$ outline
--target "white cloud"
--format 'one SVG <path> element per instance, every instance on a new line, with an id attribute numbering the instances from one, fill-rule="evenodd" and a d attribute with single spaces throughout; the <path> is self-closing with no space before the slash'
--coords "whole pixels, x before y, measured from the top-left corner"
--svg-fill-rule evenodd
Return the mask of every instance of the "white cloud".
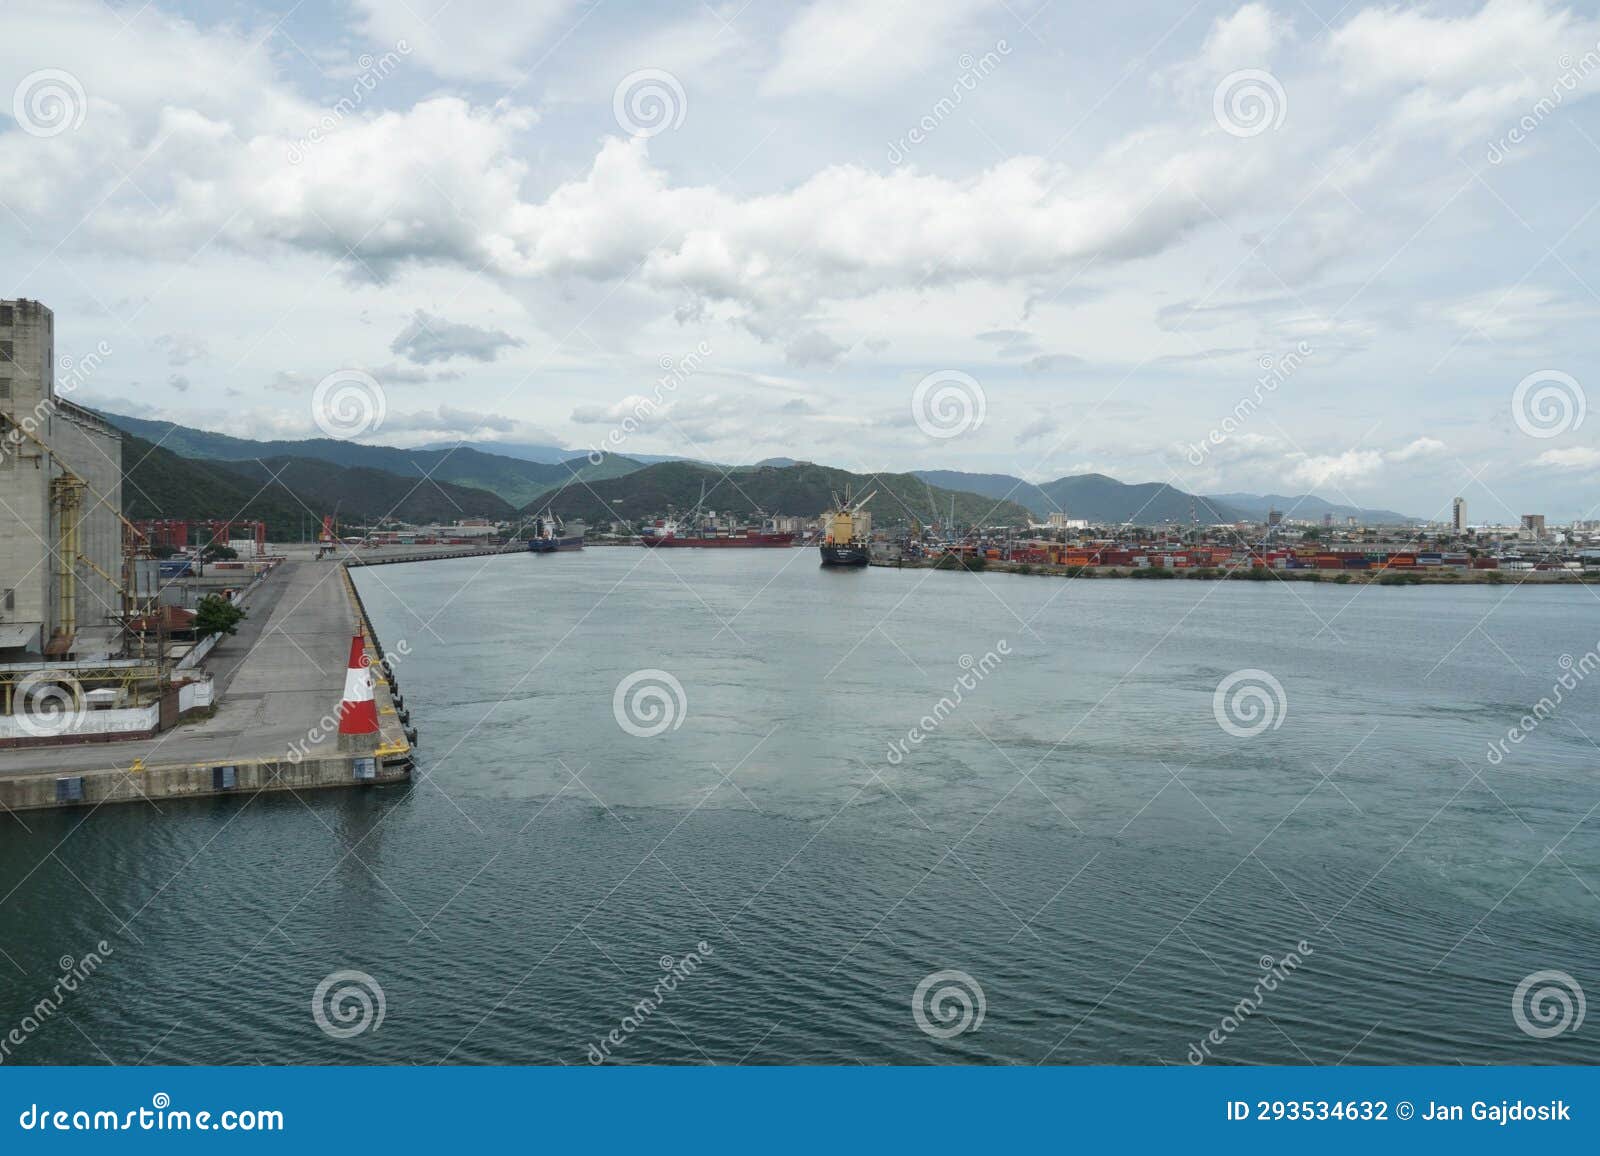
<path id="1" fill-rule="evenodd" d="M 524 342 L 501 330 L 493 330 L 450 320 L 418 309 L 390 345 L 390 351 L 403 356 L 415 364 L 426 365 L 459 357 L 484 362 L 493 361 L 504 350 L 521 346 Z"/>
<path id="2" fill-rule="evenodd" d="M 787 363 L 795 367 L 828 366 L 836 364 L 849 348 L 819 330 L 813 329 L 798 335 L 786 345 L 785 354 Z"/>
<path id="3" fill-rule="evenodd" d="M 1390 452 L 1387 456 L 1388 460 L 1395 462 L 1404 462 L 1437 455 L 1446 451 L 1448 447 L 1443 441 L 1423 435 L 1398 450 Z"/>
<path id="4" fill-rule="evenodd" d="M 1425 317 L 1441 320 L 1457 328 L 1463 339 L 1494 342 L 1525 341 L 1537 338 L 1559 325 L 1594 317 L 1598 311 L 1593 305 L 1570 301 L 1554 290 L 1534 285 L 1521 284 L 1428 304 L 1421 310 Z"/>
<path id="5" fill-rule="evenodd" d="M 1536 464 L 1547 469 L 1572 472 L 1592 470 L 1600 466 L 1600 449 L 1588 447 L 1571 447 L 1569 448 L 1548 450 L 1540 454 L 1536 460 Z"/>
<path id="6" fill-rule="evenodd" d="M 363 13 L 363 27 L 370 38 L 386 50 L 403 39 L 421 62 L 438 75 L 455 79 L 515 82 L 523 76 L 528 50 L 565 32 L 580 15 L 574 0 L 520 0 L 508 4 L 501 0 L 354 0 Z"/>
<path id="7" fill-rule="evenodd" d="M 981 11 L 994 6 L 997 0 L 813 0 L 798 13 L 779 39 L 778 56 L 767 77 L 763 90 L 770 95 L 792 95 L 819 92 L 869 93 L 891 87 L 920 73 L 947 57 L 951 80 L 957 74 L 955 37 Z"/>
<path id="8" fill-rule="evenodd" d="M 276 372 L 267 384 L 266 388 L 270 390 L 292 394 L 299 394 L 304 392 L 314 384 L 313 379 L 307 375 L 298 371 L 288 370 L 281 370 Z"/>
<path id="9" fill-rule="evenodd" d="M 1382 452 L 1349 450 L 1336 455 L 1298 455 L 1291 461 L 1288 477 L 1296 484 L 1313 488 L 1326 485 L 1338 486 L 1368 482 L 1377 476 L 1383 468 L 1384 458 Z"/>

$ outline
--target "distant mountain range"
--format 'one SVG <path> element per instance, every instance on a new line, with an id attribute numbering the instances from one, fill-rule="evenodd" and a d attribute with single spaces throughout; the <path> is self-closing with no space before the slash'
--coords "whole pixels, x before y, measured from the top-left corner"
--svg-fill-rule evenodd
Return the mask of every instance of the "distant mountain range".
<path id="1" fill-rule="evenodd" d="M 481 453 L 508 457 L 519 460 L 548 464 L 557 464 L 587 458 L 589 451 L 569 449 L 546 444 L 461 440 L 452 442 L 434 442 L 420 448 L 430 450 L 470 449 Z M 669 461 L 689 461 L 698 460 L 677 455 L 629 454 L 626 459 L 645 464 Z"/>
<path id="2" fill-rule="evenodd" d="M 341 521 L 368 522 L 387 517 L 413 523 L 452 522 L 467 517 L 511 518 L 516 509 L 495 494 L 445 482 L 421 481 L 363 467 L 344 467 L 317 459 L 283 457 L 237 462 L 186 458 L 125 432 L 123 508 L 129 518 L 258 519 L 267 523 L 269 536 L 274 541 L 313 540 L 323 515 L 337 512 Z"/>
<path id="3" fill-rule="evenodd" d="M 703 484 L 708 508 L 740 515 L 767 513 L 815 516 L 828 506 L 834 492 L 881 490 L 870 506 L 880 523 L 945 521 L 952 510 L 960 523 L 1017 524 L 1056 512 L 1098 523 L 1181 524 L 1264 520 L 1271 507 L 1302 520 L 1354 516 L 1365 522 L 1416 522 L 1399 513 L 1330 503 L 1313 495 L 1191 494 L 1164 483 L 1126 484 L 1101 474 L 1072 475 L 1036 485 L 1011 475 L 939 470 L 867 476 L 778 456 L 752 466 L 729 468 L 682 458 L 608 455 L 597 464 L 560 447 L 530 443 L 459 442 L 415 450 L 330 439 L 256 441 L 169 423 L 106 413 L 101 416 L 132 436 L 124 458 L 130 481 L 125 498 L 132 516 L 212 517 L 238 513 L 241 501 L 275 527 L 298 527 L 309 511 L 319 517 L 339 505 L 341 517 L 376 518 L 388 515 L 409 522 L 450 521 L 462 516 L 506 517 L 551 506 L 563 516 L 634 521 L 673 510 L 685 513 L 698 503 Z"/>
<path id="4" fill-rule="evenodd" d="M 916 472 L 917 476 L 946 489 L 959 489 L 1015 501 L 1041 519 L 1054 512 L 1065 512 L 1068 517 L 1102 523 L 1133 522 L 1144 524 L 1187 523 L 1197 518 L 1202 524 L 1265 520 L 1270 509 L 1276 509 L 1293 519 L 1316 521 L 1329 512 L 1338 520 L 1353 515 L 1363 522 L 1402 523 L 1418 520 L 1393 511 L 1334 504 L 1312 495 L 1284 496 L 1240 493 L 1193 495 L 1164 483 L 1127 484 L 1101 474 L 1072 475 L 1037 485 L 1010 475 L 932 470 Z"/>
<path id="5" fill-rule="evenodd" d="M 685 514 L 703 502 L 706 509 L 747 518 L 761 513 L 815 517 L 831 506 L 835 495 L 873 496 L 866 506 L 878 525 L 933 521 L 947 517 L 953 503 L 958 522 L 1021 523 L 1027 519 L 1027 510 L 1015 502 L 999 501 L 976 493 L 944 490 L 912 474 L 860 474 L 804 462 L 786 466 L 742 467 L 730 470 L 687 462 L 668 462 L 649 466 L 627 476 L 598 481 L 574 482 L 539 500 L 534 506 L 548 505 L 563 518 L 580 517 L 590 522 L 619 518 L 635 525 L 644 518 L 671 510 Z"/>
<path id="6" fill-rule="evenodd" d="M 490 491 L 514 507 L 522 505 L 576 477 L 599 478 L 618 476 L 640 469 L 640 461 L 612 456 L 595 465 L 582 455 L 554 464 L 491 454 L 466 446 L 450 450 L 408 449 L 360 444 L 331 438 L 297 440 L 255 441 L 163 422 L 102 413 L 110 423 L 186 458 L 232 462 L 288 458 L 315 459 L 342 466 L 379 470 L 402 477 L 427 477 L 441 482 Z"/>

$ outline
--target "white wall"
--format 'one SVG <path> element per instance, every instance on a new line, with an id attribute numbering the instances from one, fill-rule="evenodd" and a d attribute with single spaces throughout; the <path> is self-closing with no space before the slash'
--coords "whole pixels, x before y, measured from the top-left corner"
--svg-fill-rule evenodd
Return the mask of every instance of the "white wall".
<path id="1" fill-rule="evenodd" d="M 69 728 L 60 732 L 50 732 L 56 737 L 151 732 L 159 723 L 159 707 L 153 704 L 149 707 L 106 710 L 87 711 Z M 0 715 L 0 739 L 38 739 L 37 729 L 25 729 L 16 715 Z"/>

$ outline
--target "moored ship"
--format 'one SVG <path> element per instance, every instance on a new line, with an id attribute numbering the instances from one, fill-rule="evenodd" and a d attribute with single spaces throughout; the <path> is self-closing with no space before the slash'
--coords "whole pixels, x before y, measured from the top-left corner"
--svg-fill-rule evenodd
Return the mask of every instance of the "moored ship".
<path id="1" fill-rule="evenodd" d="M 796 537 L 794 533 L 763 529 L 747 529 L 725 532 L 688 532 L 673 519 L 664 519 L 644 528 L 639 540 L 644 546 L 666 548 L 784 548 L 792 546 Z"/>
<path id="2" fill-rule="evenodd" d="M 869 564 L 870 552 L 871 515 L 863 508 L 875 496 L 875 492 L 853 503 L 848 494 L 842 502 L 835 495 L 835 508 L 825 513 L 823 517 L 824 528 L 820 545 L 821 565 L 825 567 L 864 567 Z"/>
<path id="3" fill-rule="evenodd" d="M 573 532 L 548 509 L 534 519 L 532 536 L 528 540 L 529 551 L 535 553 L 582 550 L 584 542 L 584 534 L 581 525 Z"/>

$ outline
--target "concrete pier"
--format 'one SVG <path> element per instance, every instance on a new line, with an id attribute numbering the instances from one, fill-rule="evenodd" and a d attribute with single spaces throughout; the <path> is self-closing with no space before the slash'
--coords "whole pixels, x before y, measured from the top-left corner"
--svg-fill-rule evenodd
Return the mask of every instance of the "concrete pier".
<path id="1" fill-rule="evenodd" d="M 223 640 L 208 659 L 223 695 L 212 718 L 176 726 L 149 739 L 82 746 L 35 747 L 0 752 L 0 811 L 209 795 L 367 785 L 409 779 L 412 748 L 394 705 L 393 690 L 376 665 L 382 653 L 344 566 L 335 560 L 315 561 L 303 553 L 282 564 L 264 583 L 260 596 L 237 635 Z M 375 752 L 340 752 L 337 740 L 337 707 L 343 691 L 351 634 L 364 633 L 373 663 L 381 731 Z"/>

